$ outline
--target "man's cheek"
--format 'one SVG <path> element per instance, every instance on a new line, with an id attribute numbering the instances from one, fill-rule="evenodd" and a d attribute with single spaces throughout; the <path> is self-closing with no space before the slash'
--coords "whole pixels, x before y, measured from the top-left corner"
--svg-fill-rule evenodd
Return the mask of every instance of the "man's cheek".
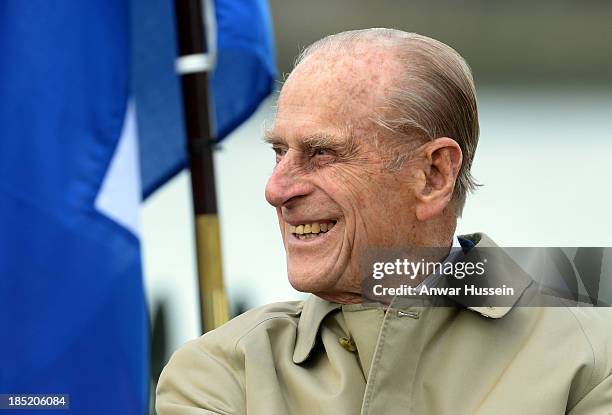
<path id="1" fill-rule="evenodd" d="M 341 178 L 339 178 L 332 182 L 330 180 L 329 185 L 323 187 L 331 199 L 340 206 L 345 213 L 356 208 L 360 209 L 367 205 L 372 196 L 370 192 L 366 187 L 359 184 L 348 175 L 345 175 Z"/>
<path id="2" fill-rule="evenodd" d="M 283 243 L 286 247 L 286 240 L 285 223 L 283 219 L 282 220 L 282 215 L 279 209 L 277 209 L 277 215 L 279 227 L 279 229 Z"/>
<path id="3" fill-rule="evenodd" d="M 360 210 L 371 210 L 373 205 L 378 205 L 381 201 L 380 199 L 384 196 L 385 192 L 381 192 L 378 184 L 366 179 L 364 179 L 357 181 L 348 181 L 344 191 L 345 197 L 350 202 L 354 209 Z"/>

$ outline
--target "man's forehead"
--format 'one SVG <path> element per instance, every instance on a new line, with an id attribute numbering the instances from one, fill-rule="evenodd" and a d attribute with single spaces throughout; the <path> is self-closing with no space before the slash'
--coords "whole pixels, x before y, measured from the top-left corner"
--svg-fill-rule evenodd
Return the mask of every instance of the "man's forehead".
<path id="1" fill-rule="evenodd" d="M 371 130 L 374 126 L 373 120 L 376 116 L 379 105 L 364 85 L 354 87 L 362 90 L 341 88 L 338 84 L 324 85 L 317 83 L 304 84 L 303 89 L 287 92 L 279 97 L 272 131 L 280 136 L 327 137 L 337 141 L 358 133 L 362 134 Z"/>
<path id="2" fill-rule="evenodd" d="M 303 142 L 307 144 L 326 141 L 328 144 L 345 142 L 354 137 L 372 135 L 377 127 L 372 120 L 378 115 L 384 102 L 384 95 L 388 92 L 398 69 L 398 61 L 390 51 L 384 52 L 371 47 L 357 47 L 344 51 L 340 49 L 317 51 L 307 58 L 291 73 L 281 91 L 278 101 L 274 127 L 267 136 L 279 141 Z"/>
<path id="3" fill-rule="evenodd" d="M 389 89 L 397 77 L 400 66 L 398 61 L 393 53 L 375 50 L 371 47 L 345 53 L 337 50 L 316 52 L 307 58 L 291 73 L 281 91 L 279 99 L 279 109 L 283 109 L 283 104 L 304 105 L 313 104 L 336 111 L 363 112 L 358 106 L 365 106 L 371 109 Z"/>
<path id="4" fill-rule="evenodd" d="M 399 52 L 397 48 L 387 45 L 383 47 L 378 42 L 366 41 L 337 45 L 334 47 L 322 47 L 314 51 L 302 60 L 294 70 L 291 75 L 295 73 L 302 73 L 307 74 L 318 73 L 343 74 L 343 72 L 349 72 L 355 77 L 369 77 L 388 72 L 392 72 L 400 66 Z"/>

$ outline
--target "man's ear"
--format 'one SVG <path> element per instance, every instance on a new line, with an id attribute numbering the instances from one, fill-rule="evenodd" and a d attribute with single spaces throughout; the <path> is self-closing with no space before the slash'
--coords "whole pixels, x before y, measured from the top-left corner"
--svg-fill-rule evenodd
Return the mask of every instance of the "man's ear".
<path id="1" fill-rule="evenodd" d="M 418 172 L 421 177 L 420 185 L 416 193 L 416 216 L 418 220 L 423 221 L 430 219 L 437 216 L 448 206 L 452 199 L 455 184 L 462 162 L 462 152 L 458 143 L 453 139 L 446 137 L 442 137 L 429 142 L 421 147 L 421 154 L 423 158 L 422 171 Z"/>

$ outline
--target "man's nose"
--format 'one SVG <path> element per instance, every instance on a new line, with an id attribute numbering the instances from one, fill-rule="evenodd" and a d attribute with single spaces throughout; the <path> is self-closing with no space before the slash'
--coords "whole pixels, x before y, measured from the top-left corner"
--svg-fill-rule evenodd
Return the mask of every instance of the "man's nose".
<path id="1" fill-rule="evenodd" d="M 265 191 L 266 200 L 275 207 L 280 207 L 286 204 L 292 199 L 309 194 L 312 190 L 312 184 L 305 178 L 306 174 L 300 166 L 297 160 L 298 155 L 289 151 L 277 165 L 267 183 Z"/>

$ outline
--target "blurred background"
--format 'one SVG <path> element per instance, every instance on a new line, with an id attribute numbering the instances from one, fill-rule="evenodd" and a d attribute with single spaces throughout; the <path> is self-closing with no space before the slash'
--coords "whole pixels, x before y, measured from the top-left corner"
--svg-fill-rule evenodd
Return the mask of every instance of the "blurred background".
<path id="1" fill-rule="evenodd" d="M 0 393 L 65 391 L 74 395 L 74 413 L 142 413 L 153 409 L 155 381 L 171 354 L 185 342 L 201 335 L 191 178 L 185 167 L 186 153 L 185 115 L 205 113 L 183 105 L 181 83 L 175 69 L 177 50 L 175 8 L 199 2 L 188 0 L 103 0 L 54 2 L 7 0 L 0 7 L 0 54 L 7 63 L 0 66 L 0 197 L 0 323 L 12 337 L 1 345 Z M 267 303 L 305 298 L 287 283 L 285 257 L 274 210 L 264 200 L 264 187 L 274 165 L 274 152 L 261 141 L 263 128 L 273 123 L 277 91 L 300 51 L 315 40 L 345 30 L 375 27 L 391 27 L 430 36 L 455 48 L 472 67 L 477 89 L 481 133 L 472 173 L 483 186 L 468 199 L 457 233 L 485 232 L 501 246 L 612 246 L 612 1 L 553 0 L 498 2 L 487 0 L 327 0 L 205 0 L 207 16 L 215 15 L 218 30 L 207 20 L 209 47 L 217 59 L 210 79 L 213 113 L 216 117 L 215 171 L 225 285 L 232 316 Z M 182 67 L 202 71 L 210 62 L 198 55 Z M 599 292 L 612 293 L 612 280 L 601 280 Z M 612 269 L 612 258 L 604 258 L 606 269 Z M 141 257 L 146 298 L 140 277 Z M 196 44 L 205 37 L 197 32 Z"/>
<path id="2" fill-rule="evenodd" d="M 478 92 L 481 136 L 473 168 L 474 176 L 484 185 L 469 199 L 458 227 L 459 233 L 486 232 L 501 246 L 612 246 L 612 64 L 612 3 L 608 1 L 579 1 L 563 0 L 496 2 L 481 0 L 458 1 L 442 0 L 415 1 L 313 0 L 306 2 L 270 0 L 279 74 L 288 73 L 299 50 L 321 37 L 344 30 L 372 27 L 391 27 L 423 34 L 447 43 L 464 56 L 472 68 Z M 304 298 L 287 283 L 283 249 L 274 210 L 264 200 L 264 186 L 274 164 L 273 152 L 261 140 L 263 125 L 272 123 L 275 95 L 268 98 L 251 118 L 224 141 L 215 155 L 222 235 L 224 274 L 233 314 L 270 302 Z M 145 272 L 151 307 L 159 302 L 166 304 L 168 353 L 199 333 L 189 177 L 184 171 L 145 202 L 142 215 Z"/>

